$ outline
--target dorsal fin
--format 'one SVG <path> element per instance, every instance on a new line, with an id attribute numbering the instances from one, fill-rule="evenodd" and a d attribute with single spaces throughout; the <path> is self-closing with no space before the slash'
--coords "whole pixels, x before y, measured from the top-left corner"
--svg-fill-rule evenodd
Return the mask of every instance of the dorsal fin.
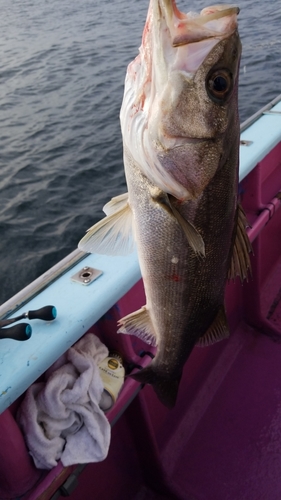
<path id="1" fill-rule="evenodd" d="M 224 306 L 221 306 L 214 321 L 203 336 L 199 338 L 196 345 L 200 347 L 205 347 L 211 345 L 224 339 L 229 337 L 229 329 Z"/>
<path id="2" fill-rule="evenodd" d="M 237 209 L 237 214 L 236 235 L 233 246 L 230 268 L 228 274 L 228 279 L 235 279 L 238 275 L 242 281 L 247 278 L 248 272 L 252 273 L 251 272 L 251 265 L 250 261 L 249 254 L 252 250 L 252 247 L 250 242 L 246 231 L 246 227 L 249 226 L 246 219 L 245 213 L 243 209 L 239 203 Z"/>

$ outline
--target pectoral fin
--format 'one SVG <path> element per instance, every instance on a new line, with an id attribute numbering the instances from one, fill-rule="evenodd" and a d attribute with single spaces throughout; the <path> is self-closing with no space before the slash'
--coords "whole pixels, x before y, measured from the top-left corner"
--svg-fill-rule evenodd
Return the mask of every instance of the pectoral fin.
<path id="1" fill-rule="evenodd" d="M 85 252 L 109 255 L 126 255 L 134 251 L 135 245 L 132 228 L 133 221 L 132 218 L 132 214 L 128 200 L 128 193 L 116 197 L 104 206 L 104 210 L 107 216 L 89 229 L 84 237 L 79 241 L 78 248 Z"/>
<path id="2" fill-rule="evenodd" d="M 150 317 L 149 313 L 145 305 L 144 307 L 130 314 L 119 320 L 118 325 L 119 329 L 118 329 L 117 333 L 121 333 L 128 334 L 136 336 L 145 342 L 153 346 L 157 346 L 157 339 Z"/>
<path id="3" fill-rule="evenodd" d="M 205 245 L 202 237 L 195 227 L 187 220 L 181 215 L 175 206 L 174 203 L 175 198 L 170 195 L 168 195 L 156 187 L 150 190 L 152 199 L 164 208 L 169 214 L 175 218 L 183 231 L 186 237 L 189 244 L 195 253 L 205 258 Z"/>
<path id="4" fill-rule="evenodd" d="M 250 261 L 249 254 L 252 250 L 252 247 L 247 234 L 246 229 L 248 225 L 244 211 L 240 204 L 238 204 L 237 209 L 237 220 L 236 235 L 233 247 L 233 251 L 231 261 L 231 263 L 228 275 L 228 279 L 234 279 L 239 275 L 242 282 L 247 276 L 249 270 L 251 273 L 251 265 Z"/>
<path id="5" fill-rule="evenodd" d="M 171 208 L 174 216 L 178 222 L 185 234 L 189 244 L 195 253 L 205 257 L 205 245 L 201 235 L 197 230 L 188 220 L 184 219 L 172 203 L 171 204 Z"/>
<path id="6" fill-rule="evenodd" d="M 205 347 L 211 345 L 224 339 L 229 337 L 229 330 L 226 316 L 224 306 L 221 306 L 214 321 L 207 331 L 203 336 L 199 338 L 196 345 L 200 347 Z"/>

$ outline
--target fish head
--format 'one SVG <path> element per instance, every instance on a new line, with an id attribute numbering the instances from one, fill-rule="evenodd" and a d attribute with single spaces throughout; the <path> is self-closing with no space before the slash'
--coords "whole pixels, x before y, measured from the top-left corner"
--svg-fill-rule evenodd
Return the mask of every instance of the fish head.
<path id="1" fill-rule="evenodd" d="M 120 116 L 124 144 L 128 149 L 141 170 L 158 188 L 182 201 L 198 198 L 215 174 L 223 165 L 233 150 L 238 150 L 239 130 L 238 105 L 238 79 L 241 45 L 237 29 L 237 16 L 239 8 L 229 5 L 218 5 L 206 8 L 198 15 L 192 13 L 186 14 L 179 11 L 174 0 L 150 0 L 148 13 L 139 54 L 135 60 L 129 65 L 126 76 L 124 97 Z M 238 153 L 236 152 L 236 166 L 238 170 Z"/>

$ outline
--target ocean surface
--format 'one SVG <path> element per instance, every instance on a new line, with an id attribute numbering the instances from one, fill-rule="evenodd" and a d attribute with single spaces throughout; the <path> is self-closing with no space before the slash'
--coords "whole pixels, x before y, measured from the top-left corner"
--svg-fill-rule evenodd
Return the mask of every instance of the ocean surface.
<path id="1" fill-rule="evenodd" d="M 119 118 L 126 67 L 138 53 L 149 0 L 0 0 L 0 276 L 0 304 L 6 300 L 76 248 L 86 229 L 102 217 L 102 207 L 105 202 L 126 190 L 122 159 L 122 147 Z M 281 92 L 281 2 L 266 2 L 259 0 L 240 0 L 239 30 L 243 45 L 243 54 L 241 63 L 239 105 L 242 122 Z M 182 11 L 198 11 L 209 4 L 202 0 L 187 0 L 177 4 Z"/>

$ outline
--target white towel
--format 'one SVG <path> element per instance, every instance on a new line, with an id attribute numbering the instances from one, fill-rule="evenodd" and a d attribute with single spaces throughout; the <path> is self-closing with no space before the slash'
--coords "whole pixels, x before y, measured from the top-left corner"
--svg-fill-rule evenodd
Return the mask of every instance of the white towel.
<path id="1" fill-rule="evenodd" d="M 103 460 L 107 456 L 110 440 L 110 424 L 99 406 L 99 402 L 103 391 L 103 385 L 100 377 L 98 365 L 108 354 L 108 350 L 94 334 L 88 333 L 53 364 L 46 373 L 47 381 L 33 384 L 29 388 L 19 410 L 17 418 L 25 436 L 29 450 L 37 467 L 43 469 L 49 469 L 57 465 L 59 459 L 66 466 L 78 463 L 97 462 Z"/>

